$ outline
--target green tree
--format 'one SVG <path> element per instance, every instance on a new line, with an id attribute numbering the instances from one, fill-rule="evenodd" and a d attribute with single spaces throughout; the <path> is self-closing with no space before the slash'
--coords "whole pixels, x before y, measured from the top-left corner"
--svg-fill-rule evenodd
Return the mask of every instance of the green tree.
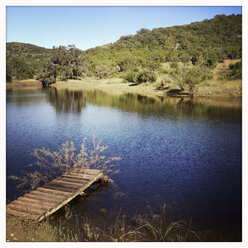
<path id="1" fill-rule="evenodd" d="M 232 79 L 241 79 L 242 77 L 242 62 L 238 62 L 234 64 L 230 64 L 229 66 L 230 72 L 229 78 Z"/>
<path id="2" fill-rule="evenodd" d="M 37 80 L 40 80 L 42 84 L 43 87 L 49 87 L 50 85 L 55 83 L 56 81 L 58 69 L 58 66 L 50 61 L 46 64 L 46 65 L 37 76 Z"/>

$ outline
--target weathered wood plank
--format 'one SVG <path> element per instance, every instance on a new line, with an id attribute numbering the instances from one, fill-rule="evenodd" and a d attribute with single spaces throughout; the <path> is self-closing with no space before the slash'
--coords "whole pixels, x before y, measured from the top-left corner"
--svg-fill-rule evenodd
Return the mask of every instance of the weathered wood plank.
<path id="1" fill-rule="evenodd" d="M 76 168 L 72 168 L 70 171 L 71 172 L 78 172 L 86 174 L 95 175 L 102 172 L 101 170 L 93 169 Z"/>
<path id="2" fill-rule="evenodd" d="M 60 191 L 52 189 L 45 188 L 41 187 L 40 187 L 35 190 L 37 190 L 41 192 L 47 193 L 45 192 L 47 192 L 52 195 L 58 195 L 67 197 L 72 193 L 68 192 Z"/>
<path id="3" fill-rule="evenodd" d="M 51 189 L 60 191 L 65 192 L 74 193 L 75 191 L 75 189 L 60 187 L 61 186 L 51 184 L 47 184 L 42 187 L 44 188 Z"/>
<path id="4" fill-rule="evenodd" d="M 65 174 L 66 176 L 70 176 L 77 177 L 77 178 L 89 180 L 93 178 L 92 177 L 95 175 L 82 174 L 84 173 L 71 172 L 70 174 Z"/>
<path id="5" fill-rule="evenodd" d="M 79 177 L 67 176 L 61 176 L 56 179 L 60 180 L 60 179 L 70 182 L 74 182 L 83 184 L 87 182 L 89 180 L 87 179 L 83 179 Z"/>
<path id="6" fill-rule="evenodd" d="M 45 213 L 46 211 L 44 210 L 29 208 L 19 205 L 8 205 L 7 209 L 11 209 L 17 211 L 23 212 L 25 213 L 29 213 L 37 215 L 41 215 Z"/>
<path id="7" fill-rule="evenodd" d="M 17 200 L 16 200 L 12 202 L 8 205 L 8 207 L 10 206 L 19 205 L 17 206 L 22 206 L 27 209 L 40 209 L 46 211 L 47 211 L 52 207 L 50 206 L 46 206 L 35 203 L 25 202 Z"/>
<path id="8" fill-rule="evenodd" d="M 20 197 L 17 199 L 20 203 L 20 201 L 24 202 L 29 203 L 39 204 L 43 206 L 51 207 L 55 206 L 57 202 L 44 202 L 44 201 L 32 198 L 25 197 L 25 194 L 24 197 Z"/>
<path id="9" fill-rule="evenodd" d="M 70 186 L 77 187 L 82 187 L 83 183 L 82 182 L 80 183 L 76 182 L 68 181 L 65 179 L 55 179 L 57 180 L 53 180 L 53 182 L 59 183 Z"/>
<path id="10" fill-rule="evenodd" d="M 40 215 L 28 213 L 17 211 L 10 208 L 8 209 L 8 213 L 12 214 L 12 215 L 21 217 L 25 217 L 32 220 L 36 220 L 38 219 Z"/>
<path id="11" fill-rule="evenodd" d="M 46 193 L 44 192 L 40 192 L 42 191 L 34 190 L 36 191 L 32 191 L 28 194 L 32 195 L 36 195 L 41 197 L 45 197 L 46 198 L 51 199 L 51 197 L 54 199 L 58 199 L 58 200 L 66 198 L 66 196 L 57 195 L 53 195 L 47 192 Z"/>
<path id="12" fill-rule="evenodd" d="M 76 185 L 72 185 L 68 183 L 62 182 L 55 180 L 51 181 L 53 182 L 48 183 L 48 185 L 52 185 L 62 187 L 68 189 L 66 188 L 74 190 L 73 189 L 75 190 L 73 191 L 77 190 L 81 185 L 82 187 L 82 184 Z"/>
<path id="13" fill-rule="evenodd" d="M 32 194 L 34 195 L 26 194 L 25 193 L 25 198 L 36 199 L 41 201 L 53 203 L 57 203 L 58 201 L 58 200 L 51 198 L 43 197 L 39 196 Z"/>

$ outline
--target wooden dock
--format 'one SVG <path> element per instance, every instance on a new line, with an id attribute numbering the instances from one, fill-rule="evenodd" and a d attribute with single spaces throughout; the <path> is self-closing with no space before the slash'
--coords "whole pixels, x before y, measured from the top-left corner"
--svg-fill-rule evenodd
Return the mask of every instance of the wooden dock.
<path id="1" fill-rule="evenodd" d="M 46 184 L 42 187 L 38 187 L 37 189 L 30 192 L 18 198 L 9 204 L 7 206 L 7 213 L 20 217 L 23 217 L 31 220 L 38 221 L 42 220 L 56 211 L 65 205 L 78 195 L 83 193 L 90 185 L 98 181 L 107 181 L 107 177 L 103 175 L 102 171 L 98 170 L 90 169 L 83 169 L 73 168 L 68 172 Z"/>

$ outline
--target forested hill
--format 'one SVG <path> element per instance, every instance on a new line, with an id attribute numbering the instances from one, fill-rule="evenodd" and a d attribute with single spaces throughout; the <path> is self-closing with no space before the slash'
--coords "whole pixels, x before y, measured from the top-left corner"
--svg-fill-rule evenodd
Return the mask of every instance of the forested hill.
<path id="1" fill-rule="evenodd" d="M 154 74 L 150 81 L 155 80 L 158 73 L 161 73 L 161 64 L 166 62 L 175 63 L 181 62 L 185 64 L 190 64 L 196 67 L 199 66 L 207 68 L 211 68 L 215 67 L 216 63 L 228 59 L 234 59 L 241 58 L 242 54 L 242 15 L 219 15 L 212 19 L 199 22 L 195 22 L 188 25 L 176 26 L 165 28 L 156 28 L 152 30 L 144 29 L 138 30 L 136 35 L 127 35 L 122 37 L 117 41 L 113 43 L 82 51 L 77 50 L 77 58 L 71 58 L 67 61 L 56 61 L 56 64 L 61 64 L 60 71 L 61 76 L 65 70 L 67 75 L 62 77 L 65 79 L 72 78 L 75 73 L 65 69 L 65 65 L 72 65 L 73 69 L 77 76 L 94 76 L 100 78 L 116 76 L 130 79 L 127 81 L 135 81 L 134 78 L 144 71 Z M 36 74 L 41 67 L 43 62 L 47 60 L 51 55 L 53 50 L 37 47 L 29 44 L 15 43 L 7 43 L 7 68 L 11 76 L 19 77 L 13 70 L 13 65 L 16 59 L 20 59 L 32 66 L 32 73 Z M 75 50 L 75 48 L 70 47 L 57 49 L 57 57 L 64 54 L 68 51 Z M 72 56 L 72 51 L 68 57 Z M 141 75 L 141 82 L 147 79 L 143 80 Z"/>
<path id="2" fill-rule="evenodd" d="M 195 22 L 188 25 L 176 26 L 165 28 L 156 28 L 152 30 L 142 29 L 135 35 L 129 35 L 121 37 L 117 42 L 97 48 L 90 49 L 85 53 L 90 57 L 94 57 L 103 59 L 107 59 L 120 61 L 122 59 L 121 54 L 126 58 L 128 55 L 137 57 L 139 63 L 144 63 L 143 58 L 155 61 L 180 61 L 184 62 L 194 57 L 197 59 L 201 58 L 205 59 L 210 58 L 217 59 L 221 58 L 223 59 L 227 58 L 232 59 L 241 57 L 242 31 L 242 15 L 232 15 L 228 16 L 220 15 L 212 19 L 199 22 Z M 118 54 L 118 57 L 113 55 Z"/>
<path id="3" fill-rule="evenodd" d="M 10 42 L 5 46 L 7 46 L 6 50 L 7 56 L 7 58 L 12 57 L 33 61 L 38 61 L 42 60 L 47 59 L 51 56 L 52 50 L 53 49 L 49 49 L 45 48 L 30 44 L 15 42 Z"/>
<path id="4" fill-rule="evenodd" d="M 11 73 L 11 76 L 14 76 L 20 79 L 32 78 L 35 73 L 42 67 L 45 65 L 50 58 L 52 54 L 52 49 L 49 49 L 30 44 L 23 43 L 17 42 L 10 42 L 6 44 L 7 72 Z"/>

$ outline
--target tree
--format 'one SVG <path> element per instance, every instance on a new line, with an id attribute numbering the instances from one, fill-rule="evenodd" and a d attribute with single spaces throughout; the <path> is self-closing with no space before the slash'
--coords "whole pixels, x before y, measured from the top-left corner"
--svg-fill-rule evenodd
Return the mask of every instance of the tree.
<path id="1" fill-rule="evenodd" d="M 57 76 L 58 68 L 55 64 L 50 61 L 49 61 L 39 74 L 37 77 L 37 80 L 40 80 L 42 84 L 43 87 L 49 87 L 50 85 L 55 83 L 56 81 Z"/>
<path id="2" fill-rule="evenodd" d="M 242 77 L 242 62 L 238 62 L 234 64 L 230 64 L 229 66 L 230 72 L 229 78 L 232 79 L 241 79 Z"/>
<path id="3" fill-rule="evenodd" d="M 81 53 L 79 49 L 78 49 L 73 45 L 69 45 L 68 47 L 62 46 L 57 47 L 53 47 L 53 54 L 49 61 L 44 67 L 41 71 L 37 78 L 39 80 L 41 80 L 43 87 L 47 87 L 54 83 L 55 83 L 57 78 L 64 81 L 69 79 L 76 78 L 82 74 L 83 70 L 82 64 Z"/>
<path id="4" fill-rule="evenodd" d="M 15 58 L 7 59 L 6 68 L 7 75 L 6 76 L 7 81 L 11 79 L 10 78 L 14 77 L 21 80 L 29 78 L 33 78 L 34 72 L 34 71 L 31 65 L 27 63 L 24 59 L 13 57 Z"/>

